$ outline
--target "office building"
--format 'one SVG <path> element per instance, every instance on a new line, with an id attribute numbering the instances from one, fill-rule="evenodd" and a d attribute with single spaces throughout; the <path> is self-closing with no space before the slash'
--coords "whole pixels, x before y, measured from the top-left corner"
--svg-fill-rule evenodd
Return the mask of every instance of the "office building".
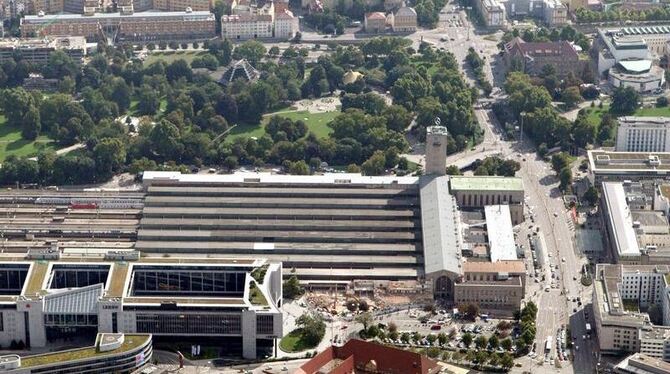
<path id="1" fill-rule="evenodd" d="M 497 0 L 475 0 L 474 3 L 475 7 L 481 16 L 484 21 L 485 26 L 491 28 L 503 28 L 506 24 L 506 13 L 505 8 L 502 3 Z"/>
<path id="2" fill-rule="evenodd" d="M 111 251 L 77 254 L 58 248 L 53 250 L 31 251 L 24 257 L 8 255 L 0 257 L 0 303 L 4 306 L 0 311 L 0 320 L 3 327 L 0 332 L 0 344 L 8 347 L 11 341 L 21 341 L 32 347 L 43 347 L 49 342 L 76 336 L 82 338 L 100 333 L 151 334 L 155 340 L 180 338 L 185 341 L 194 337 L 224 342 L 230 353 L 252 358 L 272 352 L 274 340 L 282 336 L 281 291 L 282 267 L 280 263 L 269 263 L 262 259 L 249 260 L 217 257 L 142 256 L 133 251 Z"/>
<path id="3" fill-rule="evenodd" d="M 589 169 L 588 176 L 592 184 L 599 184 L 606 181 L 638 181 L 648 179 L 669 179 L 670 165 L 670 153 L 660 152 L 622 152 L 602 150 L 589 150 L 587 152 Z"/>
<path id="4" fill-rule="evenodd" d="M 552 66 L 555 70 L 557 75 L 563 77 L 571 72 L 578 76 L 582 72 L 584 65 L 575 48 L 569 41 L 543 42 L 526 42 L 518 36 L 504 45 L 504 60 L 508 69 L 514 65 L 519 63 L 525 73 L 532 75 L 537 75 L 541 74 L 543 68 L 547 65 Z"/>
<path id="5" fill-rule="evenodd" d="M 670 152 L 670 118 L 664 117 L 643 117 L 625 116 L 618 119 L 619 125 L 617 129 L 617 133 L 615 151 L 620 152 Z"/>
<path id="6" fill-rule="evenodd" d="M 216 35 L 214 13 L 189 11 L 178 12 L 146 12 L 130 14 L 114 13 L 96 13 L 91 15 L 69 14 L 26 16 L 21 20 L 21 32 L 23 37 L 40 36 L 80 36 L 92 40 L 103 40 L 110 38 L 119 41 L 189 40 L 209 39 Z M 101 23 L 107 26 L 101 28 Z"/>
<path id="7" fill-rule="evenodd" d="M 97 335 L 94 346 L 86 347 L 26 356 L 10 355 L 0 356 L 0 371 L 4 373 L 17 374 L 23 374 L 42 373 L 47 374 L 66 373 L 110 373 L 127 374 L 134 373 L 151 362 L 153 352 L 152 347 L 152 336 L 148 334 L 117 334 L 105 333 Z"/>
<path id="8" fill-rule="evenodd" d="M 425 152 L 426 156 L 426 174 L 431 175 L 446 175 L 446 170 L 447 146 L 448 134 L 446 127 L 440 126 L 432 126 L 427 128 Z"/>
<path id="9" fill-rule="evenodd" d="M 524 186 L 521 178 L 517 177 L 475 176 L 452 176 L 450 179 L 450 190 L 456 200 L 458 205 L 461 209 L 476 208 L 482 209 L 488 205 L 508 205 L 511 216 L 512 223 L 515 225 L 524 221 Z"/>
<path id="10" fill-rule="evenodd" d="M 423 355 L 402 349 L 356 339 L 351 339 L 342 346 L 332 346 L 321 352 L 295 370 L 292 374 L 329 374 L 352 373 L 392 373 L 415 374 L 436 374 L 441 372 L 441 368 L 437 362 Z"/>
<path id="11" fill-rule="evenodd" d="M 522 17 L 529 16 L 541 20 L 550 26 L 559 26 L 567 23 L 567 13 L 568 7 L 559 0 L 543 0 L 539 1 L 525 0 L 508 0 L 503 3 L 505 7 L 507 15 L 511 17 Z"/>
<path id="12" fill-rule="evenodd" d="M 614 66 L 609 69 L 608 80 L 612 87 L 616 88 L 621 87 L 630 87 L 639 93 L 643 94 L 660 92 L 663 88 L 665 83 L 665 70 L 661 67 L 652 65 L 652 60 L 624 60 L 619 62 Z"/>
<path id="13" fill-rule="evenodd" d="M 627 265 L 597 264 L 594 284 L 593 303 L 594 317 L 597 336 L 600 351 L 604 354 L 639 353 L 665 361 L 670 361 L 670 327 L 662 325 L 668 321 L 657 321 L 657 325 L 652 323 L 648 314 L 640 311 L 647 308 L 652 304 L 662 307 L 664 316 L 668 314 L 668 281 L 670 270 L 669 265 Z"/>
<path id="14" fill-rule="evenodd" d="M 67 54 L 77 65 L 82 63 L 87 51 L 85 38 L 81 37 L 74 36 L 70 37 L 59 37 L 39 39 L 5 39 L 0 41 L 0 62 L 12 60 L 18 57 L 34 65 L 43 65 L 47 63 L 50 55 L 54 52 L 59 50 Z"/>

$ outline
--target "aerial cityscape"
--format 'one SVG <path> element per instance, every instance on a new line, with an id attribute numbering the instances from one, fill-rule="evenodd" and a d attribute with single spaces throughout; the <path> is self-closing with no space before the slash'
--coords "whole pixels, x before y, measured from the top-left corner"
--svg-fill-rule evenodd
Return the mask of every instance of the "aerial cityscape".
<path id="1" fill-rule="evenodd" d="M 0 293 L 0 374 L 60 373 L 461 374 L 480 372 L 670 374 L 670 91 L 670 4 L 662 1 L 606 0 L 0 0 Z"/>

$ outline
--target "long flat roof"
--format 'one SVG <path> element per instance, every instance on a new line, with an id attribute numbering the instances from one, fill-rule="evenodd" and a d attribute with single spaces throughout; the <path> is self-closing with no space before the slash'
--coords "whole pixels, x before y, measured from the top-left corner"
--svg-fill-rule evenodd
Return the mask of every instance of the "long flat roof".
<path id="1" fill-rule="evenodd" d="M 670 172 L 670 153 L 666 152 L 619 152 L 600 150 L 588 150 L 589 167 L 592 172 L 598 174 L 620 174 L 643 173 L 652 177 L 655 175 L 664 175 Z"/>
<path id="2" fill-rule="evenodd" d="M 256 183 L 301 184 L 334 184 L 338 185 L 359 184 L 417 184 L 420 177 L 406 176 L 364 176 L 360 174 L 352 173 L 328 173 L 321 175 L 312 175 L 304 176 L 266 173 L 249 173 L 239 172 L 231 174 L 183 174 L 179 172 L 149 171 L 144 171 L 143 178 L 144 183 L 148 183 L 166 181 L 188 183 Z"/>
<path id="3" fill-rule="evenodd" d="M 490 257 L 492 262 L 504 260 L 517 260 L 516 244 L 514 239 L 513 230 L 509 205 L 490 205 L 492 206 L 484 206 L 490 251 Z"/>
<path id="4" fill-rule="evenodd" d="M 145 12 L 139 12 L 130 14 L 112 13 L 96 13 L 91 15 L 73 14 L 66 14 L 26 15 L 21 22 L 26 22 L 32 24 L 41 24 L 61 21 L 92 20 L 123 19 L 132 19 L 136 20 L 149 19 L 172 18 L 181 18 L 186 21 L 208 19 L 214 20 L 214 14 L 208 11 L 192 11 L 188 12 L 184 11 L 170 12 L 149 11 Z"/>
<path id="5" fill-rule="evenodd" d="M 464 190 L 481 191 L 485 190 L 490 191 L 522 191 L 524 190 L 522 178 L 516 177 L 484 176 L 452 176 L 450 179 L 450 184 L 451 190 Z"/>
<path id="6" fill-rule="evenodd" d="M 459 223 L 456 204 L 449 192 L 448 177 L 444 176 L 423 180 L 420 193 L 424 251 L 425 273 L 428 274 L 446 271 L 456 274 L 461 274 L 461 269 Z"/>
<path id="7" fill-rule="evenodd" d="M 640 250 L 633 224 L 632 214 L 627 203 L 625 191 L 622 183 L 618 182 L 605 182 L 602 187 L 606 206 L 607 204 L 608 217 L 613 227 L 615 242 L 614 247 L 619 256 L 640 256 Z"/>

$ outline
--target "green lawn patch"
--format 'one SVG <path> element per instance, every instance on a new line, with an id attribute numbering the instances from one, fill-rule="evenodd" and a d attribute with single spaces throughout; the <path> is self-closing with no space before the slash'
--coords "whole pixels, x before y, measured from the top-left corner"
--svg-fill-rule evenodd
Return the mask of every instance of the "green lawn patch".
<path id="1" fill-rule="evenodd" d="M 265 126 L 269 121 L 272 116 L 280 116 L 294 120 L 301 120 L 305 122 L 310 132 L 315 133 L 320 138 L 328 137 L 332 130 L 326 125 L 331 121 L 341 112 L 337 111 L 318 113 L 311 113 L 307 111 L 281 111 L 265 115 L 262 120 L 261 124 L 239 124 L 230 131 L 225 142 L 231 142 L 238 137 L 252 137 L 261 138 L 265 133 Z"/>
<path id="2" fill-rule="evenodd" d="M 249 301 L 250 301 L 252 305 L 258 305 L 267 306 L 268 304 L 267 300 L 260 289 L 258 287 L 255 281 L 252 281 L 250 285 L 249 294 Z"/>
<path id="3" fill-rule="evenodd" d="M 654 107 L 651 107 L 647 108 L 639 108 L 634 115 L 638 116 L 647 117 L 657 116 L 660 117 L 670 117 L 670 107 L 659 107 L 661 108 Z"/>
<path id="4" fill-rule="evenodd" d="M 155 51 L 148 54 L 144 62 L 146 66 L 158 61 L 164 61 L 168 64 L 172 63 L 173 61 L 181 59 L 186 61 L 190 65 L 193 59 L 206 53 L 207 52 L 201 51 L 177 51 L 168 50 L 164 51 Z"/>
<path id="5" fill-rule="evenodd" d="M 602 115 L 608 112 L 609 110 L 609 105 L 603 105 L 603 108 L 595 107 L 586 109 L 588 122 L 594 124 L 599 125 L 601 121 Z"/>
<path id="6" fill-rule="evenodd" d="M 52 140 L 48 136 L 42 135 L 33 141 L 23 139 L 21 136 L 21 129 L 16 127 L 7 126 L 5 116 L 0 114 L 0 161 L 5 160 L 8 156 L 13 155 L 24 157 L 29 157 L 37 155 L 38 152 L 42 150 L 54 149 L 55 145 Z"/>
<path id="7" fill-rule="evenodd" d="M 298 352 L 314 348 L 316 345 L 309 345 L 304 341 L 303 332 L 301 328 L 299 328 L 292 331 L 287 335 L 282 338 L 279 344 L 280 349 L 285 352 L 291 353 L 292 352 Z"/>

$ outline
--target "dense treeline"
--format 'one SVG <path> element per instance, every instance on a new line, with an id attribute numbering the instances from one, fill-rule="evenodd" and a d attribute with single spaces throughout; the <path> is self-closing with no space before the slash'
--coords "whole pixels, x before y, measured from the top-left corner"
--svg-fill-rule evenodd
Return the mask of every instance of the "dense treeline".
<path id="1" fill-rule="evenodd" d="M 398 157 L 409 148 L 404 135 L 417 113 L 416 125 L 411 130 L 424 137 L 426 128 L 439 116 L 450 131 L 449 152 L 461 150 L 480 136 L 471 108 L 476 93 L 464 83 L 452 55 L 424 46 L 419 56 L 401 39 L 378 38 L 359 46 L 339 47 L 331 54 L 321 56 L 315 64 L 307 67 L 300 52 L 293 49 L 279 59 L 269 56 L 261 43 L 250 41 L 235 47 L 228 41 L 214 41 L 206 45 L 207 51 L 195 65 L 225 65 L 236 59 L 245 58 L 262 73 L 259 80 L 252 82 L 239 80 L 222 87 L 206 73 L 195 71 L 183 60 L 145 64 L 127 47 L 112 48 L 101 46 L 88 64 L 80 68 L 62 53 L 53 53 L 48 67 L 31 67 L 19 58 L 2 66 L 0 107 L 10 126 L 20 127 L 24 138 L 33 139 L 42 134 L 50 136 L 60 147 L 81 143 L 83 148 L 60 156 L 50 151 L 38 155 L 37 161 L 13 157 L 6 160 L 0 172 L 0 183 L 76 184 L 101 182 L 122 171 L 138 172 L 149 169 L 189 169 L 194 166 L 219 165 L 231 169 L 241 166 L 283 165 L 290 173 L 309 174 L 324 162 L 333 165 L 349 165 L 348 170 L 374 174 L 385 173 L 389 168 L 408 169 L 407 161 Z M 287 107 L 294 100 L 331 94 L 343 88 L 342 113 L 329 124 L 332 130 L 328 137 L 317 137 L 303 122 L 280 118 L 269 119 L 264 136 L 225 138 L 232 126 L 261 123 L 263 114 Z M 18 86 L 32 70 L 60 79 L 59 92 L 51 95 L 26 91 Z M 363 71 L 366 77 L 344 87 L 343 76 L 348 69 Z M 391 92 L 394 104 L 390 105 L 372 89 Z"/>
<path id="2" fill-rule="evenodd" d="M 594 11 L 584 8 L 580 8 L 575 11 L 576 18 L 578 23 L 604 22 L 611 21 L 629 21 L 633 22 L 632 26 L 640 26 L 634 24 L 635 22 L 644 21 L 655 21 L 670 20 L 670 9 L 666 6 L 651 9 L 642 9 L 638 10 L 632 9 L 618 9 L 616 8 L 605 11 Z"/>

